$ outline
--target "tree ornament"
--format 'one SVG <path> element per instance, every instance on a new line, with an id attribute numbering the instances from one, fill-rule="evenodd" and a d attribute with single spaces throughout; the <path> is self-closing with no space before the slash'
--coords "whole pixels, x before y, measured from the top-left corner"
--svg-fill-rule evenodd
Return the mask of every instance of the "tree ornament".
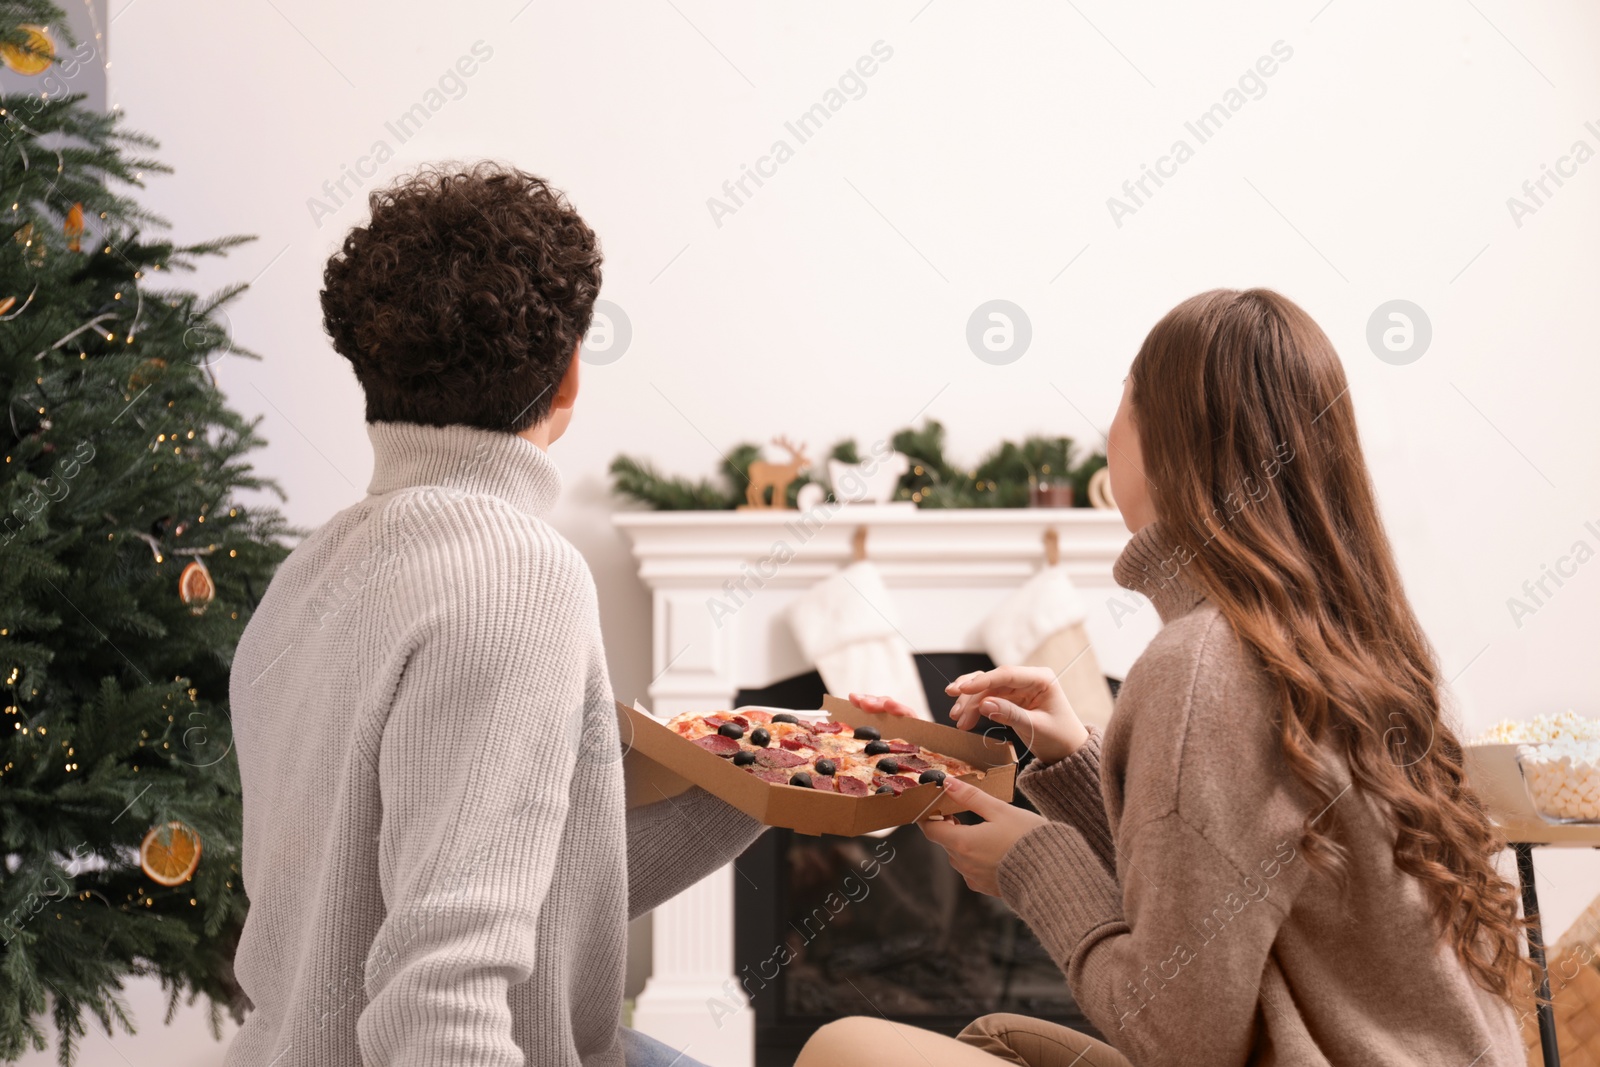
<path id="1" fill-rule="evenodd" d="M 746 475 L 748 482 L 745 507 L 751 509 L 783 509 L 788 507 L 787 496 L 789 487 L 801 471 L 811 465 L 803 444 L 796 445 L 781 435 L 771 442 L 788 453 L 789 462 L 777 463 L 761 460 L 750 463 Z M 770 503 L 767 494 L 767 489 L 771 490 Z"/>
<path id="2" fill-rule="evenodd" d="M 180 575 L 179 586 L 180 597 L 195 615 L 202 615 L 214 597 L 215 591 L 214 581 L 203 561 L 196 557 L 188 563 Z"/>
<path id="3" fill-rule="evenodd" d="M 0 305 L 0 321 L 7 321 L 17 318 L 29 307 L 38 291 L 37 283 L 27 298 L 20 307 L 16 306 L 16 296 L 7 297 Z"/>
<path id="4" fill-rule="evenodd" d="M 25 249 L 24 255 L 31 266 L 38 267 L 44 263 L 47 249 L 45 243 L 41 240 L 35 241 L 35 228 L 33 222 L 27 222 L 13 234 L 15 242 Z"/>
<path id="5" fill-rule="evenodd" d="M 44 27 L 24 24 L 16 28 L 26 36 L 26 45 L 0 44 L 0 62 L 17 73 L 28 76 L 38 75 L 48 69 L 53 63 L 55 52 L 53 43 Z"/>
<path id="6" fill-rule="evenodd" d="M 129 391 L 137 391 L 153 383 L 167 367 L 167 362 L 159 358 L 151 358 L 138 365 L 130 375 L 128 382 Z"/>
<path id="7" fill-rule="evenodd" d="M 202 850 L 201 839 L 196 832 L 181 821 L 174 820 L 151 828 L 145 836 L 139 850 L 141 868 L 147 877 L 165 887 L 173 887 L 187 882 L 196 871 Z"/>
<path id="8" fill-rule="evenodd" d="M 81 252 L 81 238 L 85 230 L 83 208 L 81 203 L 75 203 L 68 212 L 63 224 L 63 231 L 68 240 L 68 251 L 76 253 Z"/>

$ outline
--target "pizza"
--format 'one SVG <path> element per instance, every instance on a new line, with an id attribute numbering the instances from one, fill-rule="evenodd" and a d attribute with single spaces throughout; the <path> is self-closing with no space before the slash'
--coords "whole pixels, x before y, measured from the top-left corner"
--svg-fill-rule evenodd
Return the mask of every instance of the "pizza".
<path id="1" fill-rule="evenodd" d="M 882 738 L 879 730 L 869 726 L 855 727 L 829 720 L 802 720 L 799 716 L 749 708 L 711 713 L 682 713 L 668 721 L 667 726 L 683 737 L 767 782 L 860 796 L 875 794 L 899 795 L 905 789 L 975 772 L 977 768 L 961 760 L 940 754 L 904 740 Z"/>

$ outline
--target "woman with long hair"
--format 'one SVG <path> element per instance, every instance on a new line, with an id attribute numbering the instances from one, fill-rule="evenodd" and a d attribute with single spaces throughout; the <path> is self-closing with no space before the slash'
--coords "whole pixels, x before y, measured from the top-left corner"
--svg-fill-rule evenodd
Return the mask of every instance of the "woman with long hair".
<path id="1" fill-rule="evenodd" d="M 1375 501 L 1342 368 L 1330 341 L 1303 310 L 1274 291 L 1212 290 L 1179 304 L 1152 329 L 1132 365 L 1108 441 L 1113 494 L 1133 536 L 1114 567 L 1118 584 L 1146 595 L 1165 625 L 1127 675 L 1105 735 L 1081 725 L 1049 670 L 1003 667 L 957 679 L 952 717 L 967 730 L 987 720 L 1015 728 L 1035 757 L 1017 783 L 1042 814 L 1004 804 L 957 780 L 946 785 L 951 799 L 984 818 L 981 824 L 946 819 L 923 824 L 973 889 L 1002 897 L 1027 922 L 1064 972 L 1080 1007 L 1107 1043 L 1023 1015 L 986 1015 L 955 1040 L 866 1017 L 826 1025 L 802 1052 L 798 1067 L 839 1063 L 976 1065 L 1265 1064 L 1520 1066 L 1525 1062 L 1510 999 L 1531 989 L 1516 891 L 1494 866 L 1501 842 L 1464 779 L 1461 743 L 1442 713 L 1438 664 L 1405 595 Z M 867 710 L 903 710 L 887 697 L 856 696 Z"/>

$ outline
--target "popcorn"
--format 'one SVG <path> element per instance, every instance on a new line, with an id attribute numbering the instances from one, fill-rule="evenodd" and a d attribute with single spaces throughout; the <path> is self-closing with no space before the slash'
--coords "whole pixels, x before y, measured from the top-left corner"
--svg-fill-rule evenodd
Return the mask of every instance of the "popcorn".
<path id="1" fill-rule="evenodd" d="M 1471 744 L 1498 744 L 1507 743 L 1530 744 L 1567 740 L 1584 741 L 1600 741 L 1600 720 L 1588 720 L 1570 709 L 1555 716 L 1538 716 L 1531 720 L 1504 720 L 1472 741 Z"/>
<path id="2" fill-rule="evenodd" d="M 1562 821 L 1600 821 L 1600 721 L 1587 719 L 1569 710 L 1553 716 L 1539 716 L 1531 720 L 1505 720 L 1474 740 L 1471 744 L 1518 744 L 1518 760 L 1530 797 L 1541 816 Z"/>
<path id="3" fill-rule="evenodd" d="M 1519 759 L 1527 786 L 1536 808 L 1547 817 L 1565 820 L 1600 821 L 1600 740 L 1577 740 L 1569 738 L 1537 745 L 1522 745 L 1519 749 Z"/>

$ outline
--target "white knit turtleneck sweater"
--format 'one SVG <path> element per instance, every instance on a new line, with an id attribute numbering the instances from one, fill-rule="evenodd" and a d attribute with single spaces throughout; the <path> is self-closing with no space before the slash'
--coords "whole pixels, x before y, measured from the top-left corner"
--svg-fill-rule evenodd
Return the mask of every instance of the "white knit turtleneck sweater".
<path id="1" fill-rule="evenodd" d="M 618 1026 L 625 960 L 625 924 L 739 854 L 761 827 L 700 790 L 626 814 L 618 734 L 591 576 L 580 554 L 542 519 L 560 491 L 558 471 L 542 449 L 510 433 L 379 423 L 368 426 L 377 461 L 368 496 L 311 535 L 281 566 L 244 634 L 232 669 L 231 697 L 244 800 L 243 882 L 252 906 L 236 957 L 236 975 L 255 1008 L 227 1052 L 226 1067 L 376 1067 L 621 1065 Z"/>

